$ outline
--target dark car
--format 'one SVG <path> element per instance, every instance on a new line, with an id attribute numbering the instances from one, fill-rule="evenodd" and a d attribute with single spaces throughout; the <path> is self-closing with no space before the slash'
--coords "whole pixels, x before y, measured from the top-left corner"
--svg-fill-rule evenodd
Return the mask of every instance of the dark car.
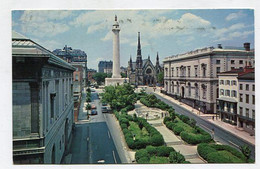
<path id="1" fill-rule="evenodd" d="M 91 115 L 97 115 L 97 111 L 95 110 L 91 110 Z"/>
<path id="2" fill-rule="evenodd" d="M 108 111 L 107 107 L 102 107 L 102 113 L 108 113 Z"/>

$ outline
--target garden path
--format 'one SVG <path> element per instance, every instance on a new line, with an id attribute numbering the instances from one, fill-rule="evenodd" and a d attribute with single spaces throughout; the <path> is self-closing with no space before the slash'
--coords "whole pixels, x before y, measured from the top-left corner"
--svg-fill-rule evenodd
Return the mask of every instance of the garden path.
<path id="1" fill-rule="evenodd" d="M 165 143 L 166 145 L 174 148 L 175 150 L 180 152 L 184 156 L 186 160 L 191 162 L 192 163 L 206 163 L 198 156 L 197 151 L 197 146 L 195 146 L 187 144 L 183 141 L 182 141 L 180 137 L 176 135 L 163 124 L 163 118 L 161 115 L 161 113 L 162 111 L 158 109 L 158 113 L 160 118 L 155 120 L 148 120 L 148 124 L 149 123 L 157 129 L 162 135 L 165 141 Z M 135 105 L 136 108 L 141 108 L 146 110 L 147 111 L 152 110 L 150 111 L 154 111 L 157 110 L 156 108 L 151 108 L 147 107 L 138 101 Z M 134 110 L 130 112 L 127 114 L 132 114 L 136 112 Z"/>

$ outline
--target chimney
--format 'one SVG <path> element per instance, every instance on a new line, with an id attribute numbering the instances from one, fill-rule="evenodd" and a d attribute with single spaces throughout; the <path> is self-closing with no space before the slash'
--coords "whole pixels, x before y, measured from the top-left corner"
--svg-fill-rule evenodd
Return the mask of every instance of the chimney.
<path id="1" fill-rule="evenodd" d="M 246 42 L 248 43 L 244 43 L 244 47 L 246 51 L 250 51 L 250 43 Z"/>
<path id="2" fill-rule="evenodd" d="M 218 48 L 221 49 L 222 49 L 222 45 L 220 44 L 218 44 Z"/>

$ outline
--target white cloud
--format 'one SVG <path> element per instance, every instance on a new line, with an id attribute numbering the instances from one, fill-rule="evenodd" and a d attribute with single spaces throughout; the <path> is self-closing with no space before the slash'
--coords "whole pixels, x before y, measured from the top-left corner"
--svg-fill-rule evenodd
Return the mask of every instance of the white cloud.
<path id="1" fill-rule="evenodd" d="M 236 13 L 231 13 L 224 19 L 228 20 L 226 21 L 235 20 L 241 17 L 246 16 L 246 14 L 245 14 L 241 11 L 240 11 Z"/>
<path id="2" fill-rule="evenodd" d="M 64 44 L 61 43 L 55 40 L 42 40 L 35 38 L 32 39 L 32 40 L 37 43 L 39 44 L 50 51 L 53 51 L 54 49 L 58 49 L 62 47 Z"/>
<path id="3" fill-rule="evenodd" d="M 37 37 L 41 37 L 48 36 L 48 37 L 53 36 L 57 34 L 65 32 L 69 30 L 69 27 L 63 19 L 72 15 L 72 11 L 50 11 L 33 10 L 29 11 L 24 11 L 24 12 L 20 19 L 21 23 L 21 28 L 23 33 L 30 33 L 35 36 Z"/>
<path id="4" fill-rule="evenodd" d="M 112 25 L 114 22 L 114 16 L 117 15 L 119 24 L 121 28 L 120 36 L 121 43 L 127 43 L 136 46 L 137 40 L 137 32 L 141 32 L 141 36 L 142 46 L 146 46 L 151 45 L 151 43 L 154 39 L 159 38 L 163 36 L 170 36 L 189 35 L 195 33 L 205 32 L 212 28 L 211 23 L 208 21 L 198 16 L 191 13 L 187 13 L 183 14 L 180 18 L 176 19 L 165 17 L 168 12 L 173 12 L 169 10 L 147 10 L 139 11 L 135 10 L 125 11 L 89 11 L 81 14 L 76 18 L 69 23 L 75 27 L 82 26 L 87 26 L 87 34 L 96 33 L 101 30 L 106 32 L 105 36 L 100 40 L 105 41 L 112 40 L 112 32 L 111 34 Z"/>
<path id="5" fill-rule="evenodd" d="M 246 31 L 242 29 L 246 28 L 251 26 L 246 26 L 245 24 L 241 23 L 237 23 L 227 27 L 223 28 L 214 30 L 212 33 L 213 33 L 213 38 L 215 38 L 214 42 L 222 41 L 233 40 L 231 39 L 238 38 L 245 38 L 249 35 L 255 32 L 253 31 Z"/>

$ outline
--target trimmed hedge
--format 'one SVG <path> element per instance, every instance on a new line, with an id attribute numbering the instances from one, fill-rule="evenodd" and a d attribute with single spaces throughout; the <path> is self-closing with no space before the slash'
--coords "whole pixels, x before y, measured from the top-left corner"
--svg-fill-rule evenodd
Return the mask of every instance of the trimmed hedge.
<path id="1" fill-rule="evenodd" d="M 195 145 L 201 143 L 207 143 L 211 141 L 212 141 L 211 136 L 210 134 L 206 132 L 202 129 L 197 126 L 196 127 L 196 123 L 194 119 L 190 119 L 186 116 L 182 115 L 177 115 L 177 113 L 173 122 L 172 119 L 168 117 L 166 118 L 165 116 L 164 122 L 167 128 L 168 128 L 173 131 L 176 135 L 180 135 L 182 139 L 183 140 L 189 144 Z M 185 123 L 181 120 L 183 120 L 187 123 Z"/>
<path id="2" fill-rule="evenodd" d="M 130 149 L 141 149 L 146 147 L 147 145 L 160 146 L 164 144 L 164 140 L 161 134 L 144 119 L 139 117 L 133 117 L 129 115 L 120 113 L 122 114 L 121 115 L 117 112 L 115 112 L 115 115 L 119 121 L 119 123 L 124 134 L 125 138 L 127 144 Z M 132 121 L 138 124 L 140 124 L 140 122 L 145 129 L 146 129 L 149 134 L 150 135 L 149 140 L 140 138 L 141 139 L 137 139 L 133 140 L 133 136 L 131 132 L 128 128 L 130 124 L 129 121 Z"/>
<path id="3" fill-rule="evenodd" d="M 198 145 L 197 150 L 200 156 L 204 159 L 209 163 L 246 163 L 246 157 L 239 151 L 232 147 L 227 145 L 210 144 L 204 143 L 202 143 Z"/>
<path id="4" fill-rule="evenodd" d="M 178 152 L 175 151 L 174 148 L 170 147 L 162 146 L 156 147 L 152 146 L 148 146 L 144 149 L 138 150 L 135 155 L 135 160 L 136 158 L 137 163 L 141 164 L 150 163 L 154 164 L 157 163 L 190 163 L 187 161 L 185 161 L 185 159 L 183 155 Z"/>
<path id="5" fill-rule="evenodd" d="M 173 111 L 174 109 L 167 104 L 162 101 L 155 96 L 156 95 L 150 94 L 148 95 L 144 95 L 144 96 L 140 98 L 140 102 L 146 106 L 149 107 L 153 107 L 158 108 L 163 110 L 167 110 L 171 108 Z"/>
<path id="6" fill-rule="evenodd" d="M 201 143 L 207 143 L 211 141 L 212 140 L 211 135 L 207 134 L 196 134 L 184 131 L 182 133 L 181 131 L 181 135 L 180 133 L 182 139 L 189 144 L 195 145 Z"/>

